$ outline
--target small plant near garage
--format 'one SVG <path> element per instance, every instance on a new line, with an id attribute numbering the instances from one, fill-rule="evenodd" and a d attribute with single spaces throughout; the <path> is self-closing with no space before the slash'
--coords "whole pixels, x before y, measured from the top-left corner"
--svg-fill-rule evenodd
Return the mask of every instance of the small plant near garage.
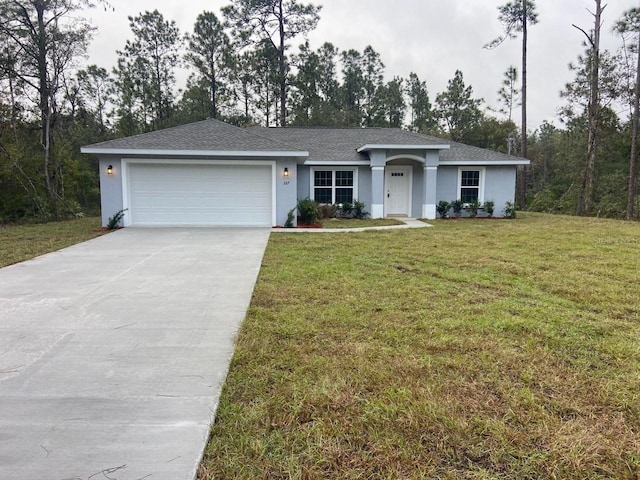
<path id="1" fill-rule="evenodd" d="M 285 228 L 292 228 L 294 227 L 295 213 L 297 207 L 294 207 L 289 211 L 287 215 L 287 219 L 285 223 Z"/>
<path id="2" fill-rule="evenodd" d="M 114 214 L 113 216 L 109 218 L 106 227 L 109 230 L 114 230 L 121 227 L 121 222 L 127 209 L 122 209 Z"/>

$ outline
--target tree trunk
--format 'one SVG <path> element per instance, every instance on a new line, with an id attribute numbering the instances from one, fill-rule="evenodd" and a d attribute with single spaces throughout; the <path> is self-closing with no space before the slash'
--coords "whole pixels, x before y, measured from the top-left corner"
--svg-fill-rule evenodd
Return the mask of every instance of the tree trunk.
<path id="1" fill-rule="evenodd" d="M 218 115 L 217 108 L 217 74 L 215 62 L 215 58 L 211 55 L 208 59 L 209 64 L 210 80 L 210 111 L 209 113 L 212 119 L 217 119 Z"/>
<path id="2" fill-rule="evenodd" d="M 634 90 L 634 104 L 633 108 L 632 129 L 629 175 L 628 192 L 627 205 L 625 218 L 629 220 L 633 219 L 634 213 L 634 204 L 637 191 L 638 143 L 638 134 L 640 110 L 639 108 L 640 98 L 640 34 L 638 37 L 638 53 L 635 89 Z"/>
<path id="3" fill-rule="evenodd" d="M 521 156 L 527 159 L 527 7 L 526 0 L 522 0 L 522 85 L 521 90 L 522 100 L 521 115 L 522 113 L 521 128 Z M 517 202 L 520 209 L 526 209 L 526 187 L 527 189 L 526 178 L 527 170 L 526 165 L 518 166 L 518 197 Z"/>
<path id="4" fill-rule="evenodd" d="M 37 16 L 37 42 L 38 52 L 37 56 L 39 91 L 39 103 L 41 130 L 41 146 L 43 150 L 43 172 L 48 199 L 49 199 L 55 220 L 59 219 L 58 203 L 58 199 L 51 167 L 51 110 L 50 99 L 51 95 L 48 77 L 47 52 L 47 35 L 44 17 L 44 13 L 46 6 L 43 2 L 34 2 L 34 6 Z"/>
<path id="5" fill-rule="evenodd" d="M 217 83 L 215 79 L 213 79 L 211 85 L 211 101 L 210 112 L 211 118 L 216 119 L 217 119 L 218 115 L 217 108 L 216 96 L 217 98 Z"/>
<path id="6" fill-rule="evenodd" d="M 596 6 L 596 11 L 594 15 L 594 30 L 592 42 L 592 62 L 590 76 L 590 96 L 588 108 L 588 118 L 589 126 L 587 155 L 582 196 L 582 202 L 579 202 L 577 215 L 590 215 L 593 210 L 593 188 L 595 173 L 595 159 L 598 140 L 598 133 L 600 110 L 599 99 L 599 50 L 601 17 L 602 9 L 601 4 L 601 0 L 595 0 Z"/>
<path id="7" fill-rule="evenodd" d="M 286 76 L 285 40 L 285 23 L 282 0 L 280 0 L 278 5 L 279 11 L 279 37 L 280 41 L 279 46 L 279 80 L 280 102 L 280 126 L 282 127 L 286 126 L 286 85 L 287 81 Z"/>

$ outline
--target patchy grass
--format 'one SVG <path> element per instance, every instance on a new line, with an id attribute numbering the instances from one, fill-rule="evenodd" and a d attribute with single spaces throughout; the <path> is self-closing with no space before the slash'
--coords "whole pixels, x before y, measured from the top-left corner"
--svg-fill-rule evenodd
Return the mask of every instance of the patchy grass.
<path id="1" fill-rule="evenodd" d="M 272 235 L 246 319 L 241 330 L 199 478 L 254 479 L 390 479 L 400 478 L 487 479 L 638 479 L 640 472 L 640 224 L 521 213 L 514 221 L 435 221 L 436 228 L 364 232 L 345 235 Z"/>
<path id="2" fill-rule="evenodd" d="M 390 218 L 372 219 L 357 219 L 335 218 L 330 218 L 328 219 L 324 219 L 320 221 L 324 228 L 334 228 L 338 229 L 351 228 L 360 228 L 369 227 L 386 226 L 401 225 L 404 223 L 399 220 Z"/>
<path id="3" fill-rule="evenodd" d="M 97 231 L 100 226 L 100 219 L 96 217 L 85 218 L 59 222 L 52 222 L 44 224 L 0 226 L 0 267 L 2 267 L 23 261 L 82 242 L 100 235 L 104 232 Z"/>

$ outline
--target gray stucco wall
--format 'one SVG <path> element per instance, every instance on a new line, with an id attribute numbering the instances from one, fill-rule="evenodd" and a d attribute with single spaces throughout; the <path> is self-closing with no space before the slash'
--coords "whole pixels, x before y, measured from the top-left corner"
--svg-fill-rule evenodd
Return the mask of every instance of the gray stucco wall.
<path id="1" fill-rule="evenodd" d="M 495 202 L 495 216 L 501 216 L 506 203 L 514 201 L 516 175 L 516 166 L 487 166 L 485 169 L 485 180 L 484 201 L 491 200 Z M 439 166 L 437 176 L 437 201 L 451 201 L 456 199 L 458 195 L 458 167 L 450 166 Z M 474 167 L 469 166 L 464 168 L 473 169 Z"/>
<path id="2" fill-rule="evenodd" d="M 358 166 L 358 189 L 357 200 L 365 203 L 365 211 L 371 212 L 371 207 L 372 199 L 371 195 L 372 183 L 372 173 L 370 167 L 366 166 Z"/>
<path id="3" fill-rule="evenodd" d="M 287 219 L 287 214 L 296 204 L 299 199 L 310 197 L 310 166 L 297 165 L 295 159 L 283 158 L 276 160 L 275 182 L 276 198 L 276 225 L 284 225 Z M 102 222 L 103 226 L 107 224 L 108 219 L 123 208 L 123 201 L 121 161 L 118 157 L 106 156 L 99 159 Z M 486 166 L 485 171 L 485 182 L 484 201 L 491 200 L 495 201 L 495 216 L 501 216 L 506 202 L 513 202 L 516 177 L 516 166 Z M 444 200 L 449 201 L 456 199 L 458 194 L 458 166 L 439 166 L 437 172 L 436 201 Z M 423 164 L 415 162 L 413 166 L 412 201 L 412 216 L 421 217 L 424 194 Z M 365 209 L 371 213 L 372 199 L 372 172 L 370 166 L 357 166 L 358 191 L 357 199 L 365 203 Z M 113 175 L 107 175 L 107 165 L 113 165 Z M 283 177 L 284 168 L 288 168 L 289 176 Z M 332 165 L 325 168 L 337 168 Z"/>
<path id="4" fill-rule="evenodd" d="M 101 210 L 102 226 L 106 226 L 110 217 L 123 209 L 123 196 L 122 187 L 121 162 L 119 158 L 111 157 L 103 157 L 99 159 L 99 171 L 101 198 Z M 107 175 L 107 169 L 110 164 L 113 168 L 113 175 Z"/>
<path id="5" fill-rule="evenodd" d="M 297 196 L 298 167 L 294 159 L 281 159 L 276 161 L 276 225 L 284 226 L 286 222 L 288 212 L 297 205 Z M 288 168 L 289 176 L 285 177 L 283 173 L 285 168 Z"/>
<path id="6" fill-rule="evenodd" d="M 440 166 L 437 171 L 437 188 L 436 201 L 438 202 L 443 200 L 450 201 L 457 199 L 457 185 L 458 167 Z"/>
<path id="7" fill-rule="evenodd" d="M 486 167 L 486 184 L 485 201 L 492 200 L 495 202 L 495 216 L 503 216 L 503 210 L 507 202 L 514 202 L 516 179 L 516 167 Z"/>
<path id="8" fill-rule="evenodd" d="M 310 166 L 300 165 L 298 167 L 297 192 L 297 199 L 302 199 L 311 198 L 310 189 Z"/>

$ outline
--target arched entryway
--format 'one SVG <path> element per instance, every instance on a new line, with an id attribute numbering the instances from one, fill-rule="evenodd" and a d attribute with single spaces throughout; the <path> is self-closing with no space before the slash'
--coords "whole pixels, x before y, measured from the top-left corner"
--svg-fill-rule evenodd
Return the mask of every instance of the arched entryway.
<path id="1" fill-rule="evenodd" d="M 415 213 L 413 207 L 414 185 L 414 168 L 421 163 L 415 159 L 403 156 L 393 158 L 387 161 L 385 168 L 384 189 L 384 208 L 385 216 L 390 217 L 398 216 L 411 217 Z M 421 159 L 423 164 L 425 160 Z"/>

